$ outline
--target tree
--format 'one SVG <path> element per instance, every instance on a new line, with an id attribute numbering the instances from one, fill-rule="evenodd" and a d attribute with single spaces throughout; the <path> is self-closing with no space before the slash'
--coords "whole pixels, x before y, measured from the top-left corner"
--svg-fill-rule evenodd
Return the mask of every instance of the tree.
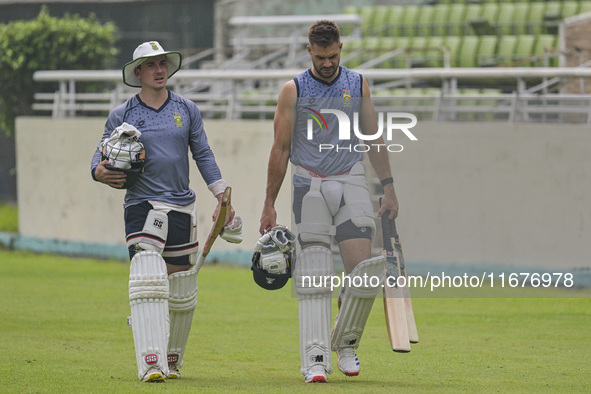
<path id="1" fill-rule="evenodd" d="M 38 70 L 88 70 L 105 69 L 115 63 L 117 51 L 114 45 L 117 38 L 117 27 L 111 23 L 101 24 L 93 13 L 87 18 L 82 18 L 78 15 L 67 14 L 62 18 L 51 17 L 46 7 L 43 7 L 36 19 L 31 21 L 14 21 L 7 24 L 0 24 L 0 99 L 0 128 L 11 134 L 14 130 L 14 121 L 17 116 L 32 114 L 32 107 L 34 92 L 33 73 Z"/>

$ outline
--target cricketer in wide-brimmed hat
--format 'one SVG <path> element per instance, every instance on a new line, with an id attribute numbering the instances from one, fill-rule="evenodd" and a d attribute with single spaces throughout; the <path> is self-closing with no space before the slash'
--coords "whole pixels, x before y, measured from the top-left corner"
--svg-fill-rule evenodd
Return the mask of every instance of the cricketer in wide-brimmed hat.
<path id="1" fill-rule="evenodd" d="M 182 62 L 182 57 L 179 51 L 165 51 L 158 41 L 151 41 L 143 43 L 137 47 L 133 54 L 133 60 L 124 65 L 123 70 L 123 82 L 127 85 L 133 87 L 141 87 L 141 83 L 134 72 L 135 68 L 142 64 L 146 59 L 158 56 L 165 55 L 168 63 L 168 79 L 180 69 Z"/>

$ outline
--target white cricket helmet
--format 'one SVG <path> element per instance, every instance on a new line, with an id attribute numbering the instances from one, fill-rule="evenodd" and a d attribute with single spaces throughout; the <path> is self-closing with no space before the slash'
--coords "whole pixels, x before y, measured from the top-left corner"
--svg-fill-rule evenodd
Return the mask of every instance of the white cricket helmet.
<path id="1" fill-rule="evenodd" d="M 143 171 L 145 160 L 145 151 L 144 146 L 139 140 L 141 132 L 131 125 L 124 122 L 121 126 L 117 127 L 112 133 L 110 137 L 104 140 L 101 144 L 102 160 L 107 160 L 111 163 L 105 166 L 107 169 L 124 172 L 126 175 L 126 180 L 122 187 L 124 189 L 128 188 L 135 183 Z"/>

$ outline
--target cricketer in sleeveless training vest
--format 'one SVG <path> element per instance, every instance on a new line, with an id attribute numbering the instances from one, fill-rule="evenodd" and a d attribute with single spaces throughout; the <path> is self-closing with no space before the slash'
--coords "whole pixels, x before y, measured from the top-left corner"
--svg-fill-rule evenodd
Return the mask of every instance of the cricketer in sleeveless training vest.
<path id="1" fill-rule="evenodd" d="M 353 113 L 359 111 L 361 101 L 363 79 L 361 75 L 340 65 L 337 77 L 330 82 L 324 81 L 315 77 L 310 68 L 293 79 L 297 89 L 296 118 L 293 133 L 290 159 L 293 164 L 302 166 L 322 176 L 340 174 L 347 171 L 357 162 L 363 159 L 362 153 L 347 149 L 347 147 L 356 145 L 360 142 L 351 129 L 351 140 L 339 140 L 339 125 L 337 117 L 333 114 L 320 114 L 322 109 L 328 109 L 339 110 L 347 114 L 353 128 Z M 314 118 L 319 119 L 321 115 L 320 124 L 313 120 L 313 138 L 308 140 L 308 120 Z M 319 144 L 328 144 L 342 148 L 338 150 L 320 151 Z M 294 186 L 301 186 L 309 184 L 309 180 L 294 176 Z"/>

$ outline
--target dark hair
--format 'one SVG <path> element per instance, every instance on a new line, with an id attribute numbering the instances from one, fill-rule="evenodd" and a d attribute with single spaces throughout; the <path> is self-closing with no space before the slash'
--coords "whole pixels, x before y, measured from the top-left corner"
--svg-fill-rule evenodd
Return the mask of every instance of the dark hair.
<path id="1" fill-rule="evenodd" d="M 308 30 L 308 38 L 310 46 L 317 45 L 322 47 L 326 47 L 331 45 L 335 43 L 340 43 L 340 32 L 338 26 L 334 22 L 326 20 L 322 20 L 317 22 L 310 26 Z"/>

